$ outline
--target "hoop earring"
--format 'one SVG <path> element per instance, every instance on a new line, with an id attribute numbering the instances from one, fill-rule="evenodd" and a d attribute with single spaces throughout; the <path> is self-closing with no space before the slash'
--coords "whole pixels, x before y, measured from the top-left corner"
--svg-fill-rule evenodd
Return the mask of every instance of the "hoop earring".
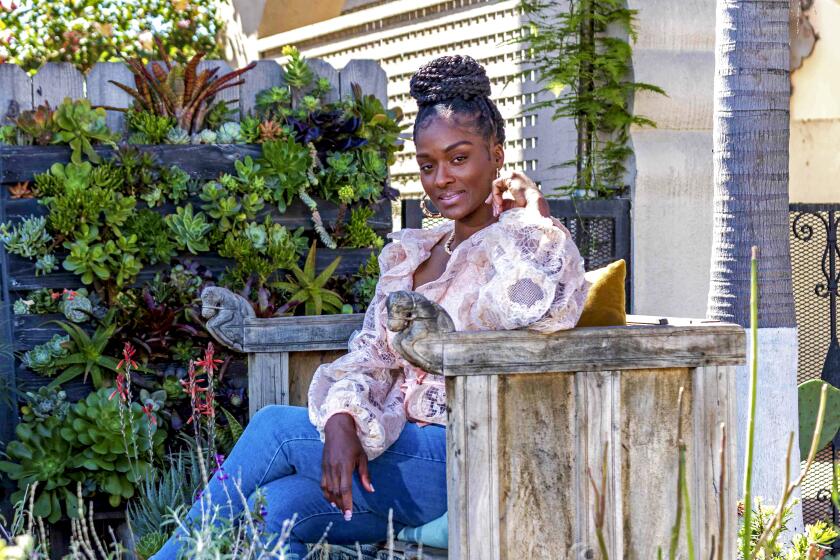
<path id="1" fill-rule="evenodd" d="M 437 219 L 443 216 L 439 213 L 434 213 L 429 210 L 427 206 L 426 199 L 430 199 L 425 193 L 421 198 L 419 203 L 421 211 L 426 218 L 433 219 Z"/>

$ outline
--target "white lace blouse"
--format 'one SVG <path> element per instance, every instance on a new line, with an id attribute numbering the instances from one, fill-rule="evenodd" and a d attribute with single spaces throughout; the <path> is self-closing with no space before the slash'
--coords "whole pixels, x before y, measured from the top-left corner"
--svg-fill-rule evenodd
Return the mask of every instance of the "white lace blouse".
<path id="1" fill-rule="evenodd" d="M 545 333 L 574 327 L 580 316 L 589 285 L 584 278 L 583 260 L 568 231 L 558 220 L 541 216 L 535 208 L 518 208 L 503 212 L 497 222 L 475 233 L 455 248 L 442 276 L 414 290 L 443 307 L 453 319 L 457 330 L 499 330 L 525 328 Z M 384 247 L 379 257 L 380 275 L 373 300 L 366 313 L 362 329 L 352 336 L 348 345 L 349 353 L 333 362 L 318 367 L 309 389 L 309 417 L 322 435 L 327 420 L 337 413 L 349 413 L 355 420 L 362 445 L 370 459 L 377 457 L 398 438 L 406 422 L 405 391 L 425 384 L 421 401 L 409 409 L 411 419 L 421 422 L 445 423 L 445 396 L 442 376 L 427 373 L 409 364 L 392 350 L 390 342 L 394 334 L 386 330 L 387 312 L 385 301 L 389 293 L 400 290 L 413 290 L 413 272 L 429 257 L 432 247 L 453 230 L 452 222 L 427 230 L 407 229 L 388 235 L 393 241 Z"/>

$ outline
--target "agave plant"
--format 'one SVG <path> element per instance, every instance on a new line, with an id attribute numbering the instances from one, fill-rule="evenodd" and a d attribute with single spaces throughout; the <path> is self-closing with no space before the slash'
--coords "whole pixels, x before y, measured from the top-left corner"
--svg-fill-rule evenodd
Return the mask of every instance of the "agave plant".
<path id="1" fill-rule="evenodd" d="M 205 53 L 197 53 L 185 65 L 173 62 L 160 40 L 156 40 L 162 64 L 153 61 L 148 69 L 139 58 L 127 59 L 127 65 L 134 75 L 135 88 L 110 80 L 110 82 L 131 95 L 135 99 L 134 109 L 174 118 L 178 126 L 190 134 L 199 132 L 204 126 L 207 115 L 218 104 L 225 104 L 225 101 L 213 102 L 218 93 L 228 88 L 240 85 L 245 81 L 236 79 L 256 66 L 256 61 L 240 69 L 218 76 L 218 68 L 208 69 L 198 72 L 197 68 Z M 108 109 L 121 110 L 117 108 Z"/>
<path id="2" fill-rule="evenodd" d="M 324 312 L 339 313 L 342 307 L 342 301 L 338 294 L 324 287 L 340 263 L 342 257 L 337 257 L 318 275 L 315 268 L 316 259 L 316 242 L 313 241 L 305 262 L 304 269 L 300 269 L 297 265 L 291 265 L 292 275 L 287 275 L 286 281 L 274 283 L 273 287 L 287 292 L 291 294 L 290 301 L 304 302 L 306 315 L 319 315 Z"/>

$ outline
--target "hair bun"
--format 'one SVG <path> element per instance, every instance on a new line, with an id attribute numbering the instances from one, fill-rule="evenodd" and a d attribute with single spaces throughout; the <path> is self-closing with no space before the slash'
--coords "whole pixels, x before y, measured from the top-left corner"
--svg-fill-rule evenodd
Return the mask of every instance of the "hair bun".
<path id="1" fill-rule="evenodd" d="M 489 97 L 491 91 L 490 82 L 485 70 L 476 60 L 469 56 L 454 55 L 440 57 L 420 67 L 410 80 L 410 94 L 420 106 L 439 103 L 459 97 L 465 99 L 481 96 Z"/>

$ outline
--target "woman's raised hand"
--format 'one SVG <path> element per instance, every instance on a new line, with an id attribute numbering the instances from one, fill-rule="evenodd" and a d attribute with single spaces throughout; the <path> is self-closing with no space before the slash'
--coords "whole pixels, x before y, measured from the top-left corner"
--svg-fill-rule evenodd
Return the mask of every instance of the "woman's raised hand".
<path id="1" fill-rule="evenodd" d="M 352 487 L 354 470 L 358 469 L 362 486 L 369 492 L 374 492 L 368 471 L 367 457 L 362 446 L 356 430 L 355 420 L 349 414 L 341 413 L 331 416 L 324 427 L 325 439 L 322 461 L 322 468 L 321 489 L 326 499 L 340 509 L 344 514 L 345 519 L 349 521 L 352 516 Z"/>
<path id="2" fill-rule="evenodd" d="M 547 202 L 537 186 L 526 174 L 514 170 L 494 180 L 492 184 L 491 193 L 484 202 L 493 206 L 494 215 L 498 216 L 503 212 L 512 208 L 536 207 L 545 218 L 551 215 Z"/>

